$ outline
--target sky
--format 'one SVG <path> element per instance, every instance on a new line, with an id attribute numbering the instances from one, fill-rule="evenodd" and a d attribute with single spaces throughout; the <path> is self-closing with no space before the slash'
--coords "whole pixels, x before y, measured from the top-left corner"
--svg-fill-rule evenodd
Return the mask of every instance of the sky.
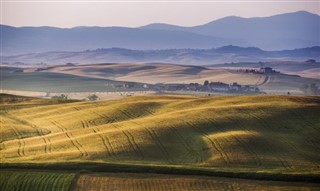
<path id="1" fill-rule="evenodd" d="M 74 0 L 1 0 L 1 24 L 16 26 L 51 26 L 65 28 L 69 28 L 79 26 L 114 26 L 137 27 L 153 23 L 165 23 L 183 26 L 192 26 L 204 24 L 226 16 L 255 17 L 260 17 L 271 16 L 277 14 L 300 11 L 302 10 L 317 14 L 320 14 L 320 0 L 223 0 L 202 0 L 198 1 L 186 0 L 156 0 L 152 1 L 148 0 L 115 0 L 111 1 L 101 0 L 86 1 L 82 0 L 78 1 Z"/>

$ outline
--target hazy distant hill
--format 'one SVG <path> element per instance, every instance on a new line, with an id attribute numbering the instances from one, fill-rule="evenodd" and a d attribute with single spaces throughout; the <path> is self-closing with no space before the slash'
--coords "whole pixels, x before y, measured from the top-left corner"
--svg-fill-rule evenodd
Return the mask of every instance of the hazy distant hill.
<path id="1" fill-rule="evenodd" d="M 265 49 L 288 49 L 319 45 L 320 43 L 320 16 L 318 15 L 303 11 L 297 12 L 277 15 L 269 17 L 249 18 L 244 18 L 232 16 L 213 21 L 209 23 L 202 25 L 191 27 L 185 27 L 163 24 L 153 24 L 141 27 L 145 29 L 169 30 L 176 31 L 182 31 L 193 32 L 199 34 L 215 36 L 225 38 L 232 38 L 241 39 L 249 43 L 253 46 L 256 46 Z"/>
<path id="2" fill-rule="evenodd" d="M 5 56 L 1 57 L 2 62 L 11 64 L 19 62 L 29 64 L 37 64 L 41 63 L 52 64 L 81 63 L 89 64 L 96 63 L 108 63 L 147 62 L 156 62 L 181 64 L 204 65 L 219 64 L 229 62 L 237 62 L 280 61 L 304 61 L 311 59 L 320 60 L 320 46 L 299 49 L 278 51 L 265 51 L 258 48 L 252 47 L 225 46 L 215 49 L 176 49 L 154 50 L 134 50 L 118 48 L 102 49 L 91 50 L 75 52 L 61 51 L 19 55 L 15 56 Z"/>
<path id="3" fill-rule="evenodd" d="M 115 27 L 85 27 L 65 28 L 43 27 L 14 27 L 1 25 L 1 34 L 0 39 L 2 43 L 2 51 L 3 55 L 9 55 L 51 51 L 78 51 L 88 49 L 119 47 L 130 49 L 164 49 L 187 48 L 202 48 L 206 49 L 216 47 L 225 46 L 230 44 L 240 46 L 251 46 L 258 47 L 269 50 L 292 49 L 320 45 L 320 16 L 306 12 L 291 13 L 261 18 L 242 18 L 232 16 L 213 21 L 207 24 L 191 27 L 180 27 L 172 25 L 162 24 L 153 24 L 137 28 Z"/>
<path id="4" fill-rule="evenodd" d="M 79 27 L 67 29 L 48 27 L 21 27 L 17 28 L 9 26 L 1 25 L 2 32 L 1 37 L 3 52 L 4 55 L 9 55 L 31 53 L 50 51 L 77 51 L 89 49 L 94 49 L 102 47 L 121 47 L 131 49 L 161 49 L 184 48 L 211 48 L 228 44 L 247 45 L 242 40 L 226 39 L 210 36 L 197 34 L 189 32 L 175 31 L 158 30 L 118 27 Z"/>

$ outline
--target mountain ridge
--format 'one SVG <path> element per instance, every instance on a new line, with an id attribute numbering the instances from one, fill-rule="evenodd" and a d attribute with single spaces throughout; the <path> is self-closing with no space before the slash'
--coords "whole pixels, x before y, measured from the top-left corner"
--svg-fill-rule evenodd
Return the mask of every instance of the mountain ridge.
<path id="1" fill-rule="evenodd" d="M 219 19 L 200 25 L 189 27 L 161 24 L 154 24 L 143 26 L 141 28 L 174 30 L 175 31 L 190 31 L 199 34 L 203 34 L 226 38 L 232 37 L 237 39 L 238 38 L 250 43 L 251 45 L 260 47 L 265 49 L 274 50 L 276 46 L 279 49 L 301 48 L 304 43 L 304 47 L 309 46 L 320 45 L 320 40 L 319 36 L 320 30 L 320 16 L 306 11 L 299 11 L 297 12 L 280 14 L 267 17 L 258 17 L 246 18 L 235 16 L 229 16 Z M 280 39 L 283 42 L 277 43 Z"/>
<path id="2" fill-rule="evenodd" d="M 3 55 L 10 55 L 54 51 L 80 51 L 86 49 L 95 49 L 101 47 L 120 47 L 130 49 L 180 49 L 184 48 L 201 49 L 205 49 L 224 46 L 232 44 L 239 46 L 252 46 L 261 48 L 267 50 L 290 49 L 316 46 L 320 46 L 320 16 L 304 11 L 289 13 L 266 17 L 242 18 L 243 17 L 230 16 L 215 20 L 206 24 L 189 27 L 185 27 L 167 24 L 153 24 L 135 28 L 125 27 L 102 27 L 96 26 L 88 27 L 84 26 L 69 28 L 60 28 L 47 26 L 37 27 L 14 27 L 6 25 L 0 25 L 1 31 L 2 51 Z"/>

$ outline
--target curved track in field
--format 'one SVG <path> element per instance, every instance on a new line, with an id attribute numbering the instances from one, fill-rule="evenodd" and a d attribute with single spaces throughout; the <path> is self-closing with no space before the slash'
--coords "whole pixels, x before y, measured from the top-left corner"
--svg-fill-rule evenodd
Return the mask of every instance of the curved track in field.
<path id="1" fill-rule="evenodd" d="M 179 165 L 214 168 L 231 168 L 236 169 L 247 168 L 259 170 L 272 169 L 279 169 L 285 172 L 298 172 L 306 170 L 317 174 L 320 170 L 320 142 L 318 138 L 320 134 L 320 101 L 318 97 L 266 96 L 214 97 L 155 96 L 133 97 L 110 101 L 82 102 L 8 110 L 6 114 L 0 114 L 5 118 L 0 123 L 6 123 L 0 131 L 10 138 L 4 139 L 0 144 L 0 154 L 2 162 L 14 162 L 37 161 L 45 162 L 68 161 L 90 161 L 137 164 Z"/>

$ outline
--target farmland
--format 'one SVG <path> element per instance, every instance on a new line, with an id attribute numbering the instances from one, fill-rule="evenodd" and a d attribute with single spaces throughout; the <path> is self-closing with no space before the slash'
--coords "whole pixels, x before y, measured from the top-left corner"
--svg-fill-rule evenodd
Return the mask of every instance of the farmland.
<path id="1" fill-rule="evenodd" d="M 85 92 L 108 91 L 116 92 L 119 91 L 129 91 L 121 86 L 127 82 L 121 81 L 116 81 L 104 79 L 98 79 L 67 74 L 63 74 L 47 72 L 33 72 L 19 73 L 1 72 L 1 89 L 14 90 L 30 91 L 63 93 L 70 92 Z M 142 85 L 138 83 L 135 83 L 136 88 L 131 90 L 143 90 Z M 115 87 L 120 86 L 122 87 Z"/>
<path id="2" fill-rule="evenodd" d="M 1 1 L 0 36 L 0 191 L 221 191 L 228 190 L 257 191 L 320 191 L 320 47 L 319 34 L 320 26 L 319 3 L 314 0 L 304 3 L 296 1 L 264 1 L 258 5 L 256 1 L 187 1 L 124 0 L 119 2 L 106 0 L 90 1 L 29 1 Z"/>
<path id="3" fill-rule="evenodd" d="M 213 81 L 221 81 L 231 83 L 235 80 L 242 84 L 254 84 L 263 81 L 263 77 L 255 75 L 236 74 L 220 69 L 211 69 L 201 66 L 191 66 L 159 63 L 141 64 L 131 63 L 123 64 L 116 63 L 114 64 L 107 63 L 105 64 L 93 64 L 73 66 L 54 66 L 47 70 L 48 72 L 69 74 L 89 77 L 125 81 L 131 81 L 145 83 L 145 82 L 152 83 L 190 83 L 195 82 L 202 83 L 206 80 Z"/>
<path id="4" fill-rule="evenodd" d="M 117 162 L 140 164 L 179 165 L 208 167 L 231 168 L 237 169 L 246 168 L 254 170 L 280 170 L 286 172 L 298 172 L 302 171 L 315 173 L 319 173 L 319 157 L 318 153 L 319 145 L 319 97 L 255 96 L 223 97 L 156 96 L 140 96 L 109 101 L 81 102 L 49 105 L 9 110 L 1 113 L 1 161 L 6 162 L 21 162 L 36 161 L 41 162 L 82 161 Z"/>
<path id="5" fill-rule="evenodd" d="M 289 92 L 293 95 L 302 95 L 303 93 L 300 88 L 304 85 L 309 84 L 313 84 L 320 85 L 319 79 L 302 77 L 292 75 L 280 74 L 264 74 L 237 72 L 236 70 L 221 68 L 210 68 L 202 66 L 188 66 L 171 64 L 155 63 L 138 64 L 136 63 L 107 63 L 105 64 L 71 65 L 64 65 L 52 66 L 45 68 L 40 68 L 41 70 L 35 66 L 24 67 L 18 68 L 14 67 L 2 66 L 2 93 L 11 93 L 21 95 L 31 95 L 44 97 L 48 97 L 61 94 L 62 93 L 67 94 L 74 99 L 83 99 L 94 93 L 99 94 L 100 99 L 112 99 L 122 97 L 129 94 L 141 95 L 144 94 L 152 94 L 159 92 L 161 88 L 161 84 L 178 84 L 182 85 L 186 84 L 195 83 L 203 84 L 207 80 L 210 82 L 221 82 L 229 84 L 236 82 L 242 85 L 248 85 L 257 87 L 262 91 L 269 94 L 286 94 Z M 197 95 L 196 91 L 183 94 Z M 131 84 L 133 87 L 126 87 L 125 84 Z"/>
<path id="6" fill-rule="evenodd" d="M 318 184 L 313 184 L 309 185 L 304 183 L 295 183 L 262 181 L 238 179 L 196 176 L 182 176 L 170 175 L 148 174 L 118 173 L 101 173 L 97 174 L 93 174 L 81 175 L 78 180 L 75 189 L 81 191 L 98 191 L 108 189 L 116 191 L 126 190 L 127 191 L 141 191 L 145 190 L 162 191 L 192 191 L 196 190 L 207 191 L 218 190 L 216 191 L 231 190 L 244 190 L 248 191 L 259 190 L 273 190 L 286 191 L 309 190 L 316 190 L 320 188 Z"/>
<path id="7" fill-rule="evenodd" d="M 229 178 L 214 176 L 184 175 L 157 174 L 145 172 L 146 173 L 127 173 L 123 172 L 113 173 L 99 173 L 85 172 L 79 173 L 76 171 L 50 170 L 44 170 L 34 169 L 30 170 L 22 169 L 14 169 L 6 170 L 2 169 L 0 173 L 0 191 L 17 190 L 22 191 L 26 190 L 41 191 L 45 190 L 58 191 L 69 190 L 67 191 L 80 190 L 90 191 L 109 190 L 120 191 L 124 190 L 131 191 L 141 191 L 145 190 L 164 191 L 170 190 L 173 191 L 184 191 L 201 190 L 205 191 L 218 190 L 243 190 L 247 191 L 258 190 L 278 190 L 282 191 L 315 190 L 320 190 L 320 185 L 314 183 L 261 180 L 234 178 Z"/>
<path id="8" fill-rule="evenodd" d="M 0 191 L 13 191 L 17 190 L 21 191 L 38 190 L 53 190 L 66 191 L 69 189 L 71 182 L 74 177 L 74 173 L 45 171 L 40 171 L 36 172 L 32 171 L 26 171 L 18 170 L 20 171 L 10 170 L 1 170 L 0 175 Z"/>
<path id="9" fill-rule="evenodd" d="M 71 74 L 76 76 L 123 81 L 130 81 L 142 83 L 150 83 L 154 84 L 159 83 L 192 83 L 196 82 L 201 84 L 206 80 L 216 82 L 230 83 L 237 82 L 244 85 L 257 85 L 262 90 L 268 93 L 274 94 L 285 94 L 289 91 L 296 94 L 303 93 L 298 89 L 304 84 L 309 84 L 314 83 L 320 85 L 319 77 L 313 78 L 301 77 L 283 74 L 267 76 L 263 74 L 255 74 L 236 72 L 227 67 L 225 68 L 213 68 L 202 66 L 190 66 L 158 63 L 144 64 L 125 63 L 119 64 L 93 64 L 73 66 L 54 66 L 47 70 L 47 72 L 58 73 Z M 248 67 L 250 68 L 250 65 L 243 65 L 243 68 Z M 305 63 L 299 65 L 299 66 L 303 67 Z M 293 74 L 301 75 L 297 72 Z M 268 76 L 269 80 L 265 81 Z M 291 72 L 284 70 L 284 72 Z"/>
<path id="10" fill-rule="evenodd" d="M 187 190 L 191 188 L 206 190 L 221 186 L 222 191 L 232 181 L 235 188 L 246 188 L 246 190 L 267 189 L 291 190 L 290 184 L 285 182 L 274 183 L 262 180 L 305 181 L 318 182 L 320 171 L 319 140 L 320 128 L 320 101 L 319 97 L 293 96 L 225 96 L 205 97 L 162 95 L 129 97 L 107 101 L 63 101 L 15 96 L 1 94 L 2 109 L 1 114 L 1 125 L 0 156 L 2 168 L 7 170 L 1 171 L 1 184 L 7 184 L 2 177 L 20 177 L 19 180 L 25 180 L 24 176 L 38 178 L 37 174 L 27 175 L 40 171 L 46 174 L 41 176 L 45 181 L 37 186 L 44 188 L 49 177 L 56 177 L 59 187 L 72 184 L 70 182 L 77 182 L 77 189 L 99 190 L 102 185 L 122 190 L 129 187 L 133 190 L 143 190 L 164 181 L 177 180 L 178 184 L 172 184 L 172 190 Z M 295 189 L 317 189 L 319 185 L 297 183 Z M 34 184 L 35 180 L 27 180 L 15 185 Z M 153 175 L 148 180 L 145 173 L 159 173 L 168 175 Z M 85 181 L 94 182 L 97 188 L 82 187 L 91 185 Z M 124 184 L 120 184 L 129 174 L 131 178 Z M 164 187 L 157 187 L 153 190 L 169 190 Z M 75 174 L 84 170 L 76 179 L 72 178 Z M 259 179 L 255 180 L 228 179 L 231 178 Z M 220 180 L 215 177 L 225 177 Z M 84 172 L 97 172 L 92 174 Z M 13 170 L 19 170 L 18 174 Z"/>

